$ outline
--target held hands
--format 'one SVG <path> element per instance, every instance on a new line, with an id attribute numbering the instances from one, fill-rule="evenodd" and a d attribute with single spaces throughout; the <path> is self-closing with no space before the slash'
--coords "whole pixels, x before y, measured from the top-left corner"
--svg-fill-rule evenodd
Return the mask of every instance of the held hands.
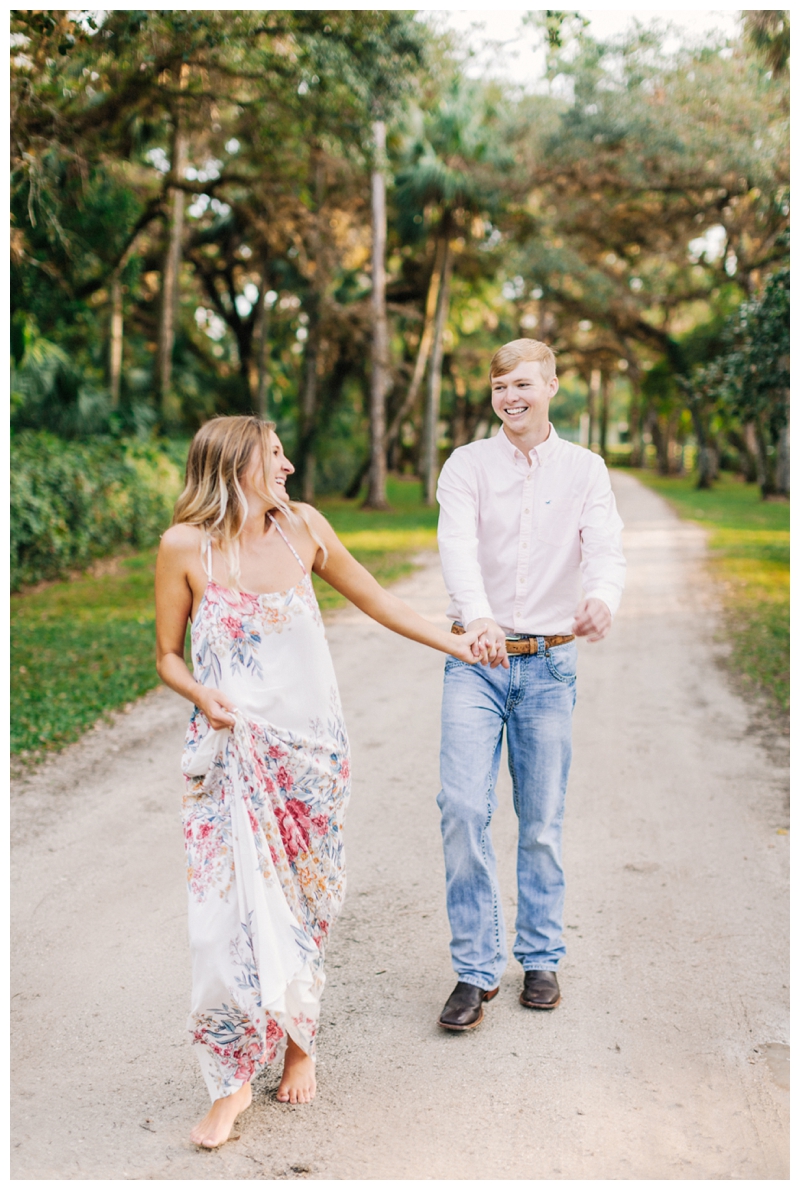
<path id="1" fill-rule="evenodd" d="M 467 636 L 461 639 L 465 639 L 474 633 L 477 637 L 471 648 L 473 658 L 480 661 L 484 665 L 489 664 L 493 669 L 500 665 L 508 670 L 509 664 L 505 643 L 505 632 L 497 623 L 487 618 L 481 618 L 472 621 L 467 627 Z"/>
<path id="2" fill-rule="evenodd" d="M 205 715 L 213 729 L 218 730 L 233 727 L 235 719 L 232 713 L 235 708 L 231 700 L 219 690 L 207 687 L 200 687 L 200 692 L 194 702 Z"/>
<path id="3" fill-rule="evenodd" d="M 462 656 L 461 660 L 468 660 L 472 663 L 477 660 L 494 668 L 499 665 L 509 669 L 504 630 L 488 617 L 471 621 L 467 626 L 467 634 L 459 638 L 462 645 L 468 645 L 471 655 L 468 659 Z M 602 599 L 591 597 L 584 600 L 577 608 L 573 628 L 575 635 L 585 637 L 591 642 L 601 641 L 611 629 L 612 617 L 610 610 Z"/>
<path id="4" fill-rule="evenodd" d="M 448 634 L 448 652 L 457 659 L 470 665 L 475 664 L 479 654 L 473 651 L 479 642 L 479 632 L 471 631 L 461 635 Z"/>
<path id="5" fill-rule="evenodd" d="M 585 600 L 578 606 L 573 626 L 573 631 L 576 636 L 585 637 L 591 642 L 601 641 L 609 632 L 612 621 L 611 613 L 604 601 L 594 596 Z"/>

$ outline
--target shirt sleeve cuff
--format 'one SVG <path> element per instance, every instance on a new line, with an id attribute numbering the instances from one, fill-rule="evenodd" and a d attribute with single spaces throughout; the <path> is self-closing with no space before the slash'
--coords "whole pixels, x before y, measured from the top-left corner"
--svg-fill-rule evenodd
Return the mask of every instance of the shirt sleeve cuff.
<path id="1" fill-rule="evenodd" d="M 474 620 L 481 618 L 486 618 L 494 621 L 494 616 L 491 608 L 488 602 L 477 602 L 470 605 L 463 605 L 460 610 L 462 621 L 465 627 Z"/>
<path id="2" fill-rule="evenodd" d="M 621 593 L 613 588 L 609 587 L 598 587 L 584 593 L 586 598 L 597 598 L 606 604 L 613 618 L 619 607 L 621 600 Z"/>

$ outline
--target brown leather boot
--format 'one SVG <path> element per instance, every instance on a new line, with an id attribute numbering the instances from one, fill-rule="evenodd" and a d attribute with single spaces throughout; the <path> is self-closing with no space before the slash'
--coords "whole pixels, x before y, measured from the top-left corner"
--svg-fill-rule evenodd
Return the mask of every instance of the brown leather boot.
<path id="1" fill-rule="evenodd" d="M 523 990 L 520 996 L 520 1003 L 527 1008 L 540 1009 L 552 1009 L 557 1006 L 561 998 L 557 977 L 554 971 L 533 970 L 525 972 Z"/>
<path id="2" fill-rule="evenodd" d="M 463 981 L 459 981 L 447 1001 L 438 1020 L 438 1024 L 443 1028 L 455 1031 L 462 1031 L 476 1027 L 483 1018 L 483 1002 L 491 1000 L 497 995 L 499 988 L 487 991 Z"/>

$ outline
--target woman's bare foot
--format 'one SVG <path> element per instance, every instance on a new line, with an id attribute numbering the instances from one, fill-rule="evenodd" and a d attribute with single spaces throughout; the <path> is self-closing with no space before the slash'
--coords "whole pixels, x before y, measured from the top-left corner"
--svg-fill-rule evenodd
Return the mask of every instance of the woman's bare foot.
<path id="1" fill-rule="evenodd" d="M 285 1056 L 283 1074 L 277 1093 L 277 1100 L 294 1104 L 307 1103 L 313 1099 L 316 1091 L 315 1068 L 313 1060 L 289 1038 Z"/>
<path id="2" fill-rule="evenodd" d="M 251 1085 L 247 1083 L 229 1096 L 215 1100 L 207 1115 L 195 1126 L 190 1135 L 192 1141 L 201 1147 L 212 1149 L 221 1146 L 229 1139 L 235 1121 L 238 1115 L 249 1107 L 252 1101 Z"/>

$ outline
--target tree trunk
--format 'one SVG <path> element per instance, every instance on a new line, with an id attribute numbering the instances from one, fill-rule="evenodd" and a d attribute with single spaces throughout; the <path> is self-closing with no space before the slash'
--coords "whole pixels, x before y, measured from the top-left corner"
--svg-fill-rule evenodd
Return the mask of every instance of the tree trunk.
<path id="1" fill-rule="evenodd" d="M 386 284 L 385 261 L 387 228 L 386 222 L 385 175 L 385 147 L 386 129 L 383 121 L 377 119 L 373 125 L 375 148 L 375 163 L 372 175 L 372 290 L 371 299 L 373 326 L 371 359 L 370 408 L 370 440 L 371 444 L 368 492 L 364 504 L 365 508 L 384 509 L 388 507 L 386 495 L 386 395 L 389 385 L 389 337 L 386 307 Z"/>
<path id="2" fill-rule="evenodd" d="M 587 398 L 587 411 L 589 416 L 588 437 L 588 447 L 591 451 L 594 440 L 597 417 L 597 409 L 598 401 L 602 380 L 602 376 L 599 369 L 592 369 L 590 375 Z"/>
<path id="3" fill-rule="evenodd" d="M 422 449 L 423 497 L 425 505 L 432 506 L 435 502 L 435 491 L 438 474 L 438 427 L 440 403 L 443 350 L 443 336 L 448 314 L 450 281 L 452 266 L 452 252 L 448 239 L 445 246 L 442 268 L 442 279 L 437 302 L 431 358 L 427 387 Z"/>
<path id="4" fill-rule="evenodd" d="M 605 371 L 601 371 L 600 376 L 599 397 L 600 395 L 599 440 L 600 453 L 605 460 L 607 452 L 607 441 L 610 395 L 610 383 L 609 376 Z"/>
<path id="5" fill-rule="evenodd" d="M 657 468 L 659 474 L 666 477 L 669 473 L 669 442 L 668 435 L 657 413 L 653 410 L 650 416 L 650 428 L 652 440 L 656 450 Z"/>
<path id="6" fill-rule="evenodd" d="M 400 434 L 405 420 L 397 420 L 397 415 L 405 405 L 407 389 L 401 396 L 394 391 L 399 387 L 396 380 L 387 395 L 387 412 L 386 449 L 387 469 L 390 474 L 398 469 L 399 445 Z"/>
<path id="7" fill-rule="evenodd" d="M 706 428 L 703 411 L 698 397 L 690 392 L 687 385 L 684 389 L 686 393 L 687 403 L 690 411 L 697 444 L 697 466 L 698 476 L 696 486 L 699 490 L 710 489 L 717 472 L 715 453 Z"/>
<path id="8" fill-rule="evenodd" d="M 318 319 L 315 311 L 309 318 L 304 364 L 303 381 L 300 396 L 300 433 L 298 447 L 297 469 L 301 500 L 307 503 L 313 503 L 315 492 L 316 453 L 315 449 L 318 381 L 317 370 L 318 350 L 317 346 L 318 330 Z"/>
<path id="9" fill-rule="evenodd" d="M 743 432 L 741 433 L 734 429 L 727 429 L 727 437 L 733 447 L 739 454 L 739 469 L 745 483 L 753 483 L 758 481 L 758 474 L 757 445 L 755 439 L 755 432 L 752 423 L 748 423 L 743 426 Z"/>
<path id="10" fill-rule="evenodd" d="M 698 471 L 698 477 L 696 487 L 700 490 L 706 490 L 712 488 L 716 468 L 713 449 L 707 444 L 702 446 L 698 445 L 697 465 Z"/>
<path id="11" fill-rule="evenodd" d="M 758 429 L 755 420 L 746 424 L 744 428 L 745 438 L 748 448 L 752 453 L 754 461 L 754 479 L 762 491 L 766 482 L 766 473 Z"/>
<path id="12" fill-rule="evenodd" d="M 111 335 L 109 359 L 109 384 L 112 407 L 116 408 L 119 404 L 123 346 L 123 315 L 122 288 L 119 273 L 115 272 L 111 285 Z"/>
<path id="13" fill-rule="evenodd" d="M 371 460 L 369 456 L 367 456 L 357 470 L 344 493 L 345 499 L 356 499 L 360 492 L 363 482 L 369 473 Z"/>
<path id="14" fill-rule="evenodd" d="M 428 287 L 423 325 L 414 370 L 407 394 L 391 421 L 387 434 L 387 447 L 391 447 L 399 435 L 403 423 L 412 411 L 417 401 L 434 336 L 434 327 L 442 276 L 442 271 L 447 249 L 447 239 L 443 236 L 437 240 L 433 268 Z"/>
<path id="15" fill-rule="evenodd" d="M 678 417 L 674 411 L 668 416 L 665 435 L 666 441 L 666 455 L 667 475 L 674 475 L 680 472 L 680 466 L 678 448 L 676 440 L 676 436 L 678 421 Z"/>
<path id="16" fill-rule="evenodd" d="M 259 293 L 257 317 L 255 329 L 256 343 L 256 354 L 254 384 L 255 407 L 258 417 L 263 420 L 268 420 L 269 406 L 269 341 L 271 306 L 267 301 L 268 271 L 264 265 Z"/>
<path id="17" fill-rule="evenodd" d="M 314 267 L 308 280 L 309 290 L 305 305 L 308 318 L 303 374 L 299 399 L 299 434 L 297 450 L 295 486 L 299 487 L 302 501 L 312 503 L 315 495 L 316 443 L 319 428 L 317 424 L 317 409 L 320 336 L 324 294 L 325 272 L 320 213 L 324 202 L 325 178 L 322 150 L 318 141 L 314 141 L 311 150 L 311 162 L 314 190 L 313 219 L 309 241 L 309 259 Z"/>
<path id="18" fill-rule="evenodd" d="M 629 438 L 631 445 L 630 463 L 632 467 L 643 467 L 644 445 L 642 437 L 642 404 L 641 393 L 637 385 L 632 385 L 632 396 L 629 408 Z"/>
<path id="19" fill-rule="evenodd" d="M 455 398 L 451 428 L 451 440 L 454 449 L 469 442 L 470 438 L 468 428 L 468 414 L 466 397 L 467 393 L 467 385 L 464 377 L 457 372 L 452 365 L 449 370 L 455 393 Z"/>
<path id="20" fill-rule="evenodd" d="M 755 432 L 759 465 L 761 495 L 763 499 L 776 494 L 775 469 L 775 462 L 774 455 L 770 455 L 768 448 L 768 435 L 761 419 L 757 418 L 755 422 Z"/>
<path id="21" fill-rule="evenodd" d="M 787 422 L 780 432 L 777 447 L 776 472 L 776 481 L 775 485 L 777 494 L 788 497 L 790 493 L 790 435 L 788 393 L 787 395 Z"/>
<path id="22" fill-rule="evenodd" d="M 179 279 L 184 212 L 184 191 L 173 187 L 169 192 L 169 220 L 167 248 L 162 269 L 161 304 L 156 369 L 156 387 L 163 413 L 168 415 L 174 412 L 170 399 L 171 387 L 172 357 L 180 294 Z M 175 178 L 183 178 L 186 164 L 188 143 L 179 114 L 175 118 L 172 149 L 171 172 Z M 184 71 L 188 67 L 182 67 L 181 85 L 184 85 Z"/>

